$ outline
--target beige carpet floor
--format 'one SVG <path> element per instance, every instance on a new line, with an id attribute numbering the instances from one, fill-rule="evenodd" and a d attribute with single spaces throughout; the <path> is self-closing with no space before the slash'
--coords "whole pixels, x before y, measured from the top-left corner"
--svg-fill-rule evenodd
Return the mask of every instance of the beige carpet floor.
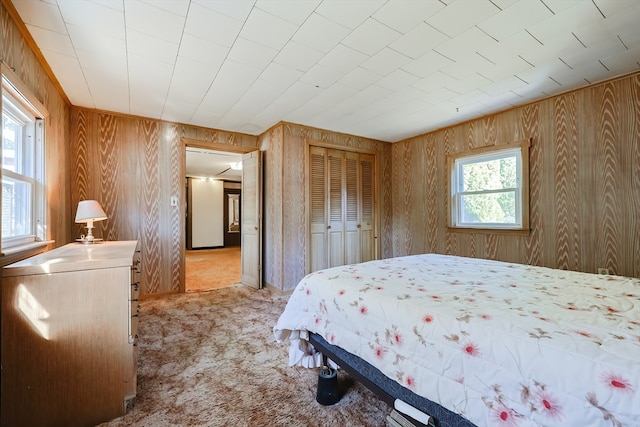
<path id="1" fill-rule="evenodd" d="M 126 426 L 329 426 L 385 426 L 390 408 L 362 386 L 339 370 L 339 377 L 344 395 L 339 403 L 328 408 L 316 402 L 317 370 L 289 367 L 286 345 L 276 343 L 271 330 L 289 297 L 267 289 L 255 290 L 239 285 L 210 291 L 175 295 L 160 299 L 143 300 L 141 304 L 139 334 L 138 394 L 123 417 L 104 423 L 103 427 Z"/>
<path id="2" fill-rule="evenodd" d="M 240 283 L 241 279 L 241 249 L 238 245 L 237 247 L 230 247 L 210 249 L 187 250 L 185 253 L 185 283 L 187 292 L 195 292 L 229 286 Z"/>

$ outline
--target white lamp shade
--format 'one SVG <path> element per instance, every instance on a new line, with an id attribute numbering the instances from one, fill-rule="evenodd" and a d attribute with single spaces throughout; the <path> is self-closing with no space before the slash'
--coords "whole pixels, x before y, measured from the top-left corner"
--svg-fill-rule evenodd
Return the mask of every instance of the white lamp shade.
<path id="1" fill-rule="evenodd" d="M 75 219 L 75 223 L 86 223 L 94 221 L 106 220 L 107 217 L 100 203 L 94 200 L 85 200 L 79 202 Z"/>

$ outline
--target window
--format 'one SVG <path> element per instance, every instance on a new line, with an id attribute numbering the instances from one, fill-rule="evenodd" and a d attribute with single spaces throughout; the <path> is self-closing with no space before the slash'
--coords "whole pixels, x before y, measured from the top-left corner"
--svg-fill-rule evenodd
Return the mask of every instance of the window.
<path id="1" fill-rule="evenodd" d="M 5 75 L 3 70 L 2 81 L 2 198 L 1 225 L 2 249 L 17 248 L 21 245 L 44 239 L 44 168 L 43 158 L 44 136 L 43 115 L 33 104 Z"/>
<path id="2" fill-rule="evenodd" d="M 528 152 L 529 142 L 523 144 L 512 144 L 505 146 L 486 148 L 450 156 L 449 161 L 451 173 L 451 226 L 455 228 L 517 230 L 528 230 Z"/>

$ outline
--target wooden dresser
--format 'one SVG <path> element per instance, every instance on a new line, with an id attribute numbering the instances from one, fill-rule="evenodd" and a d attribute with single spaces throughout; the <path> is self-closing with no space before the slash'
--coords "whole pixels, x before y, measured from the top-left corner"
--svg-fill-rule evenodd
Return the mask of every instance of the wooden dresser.
<path id="1" fill-rule="evenodd" d="M 4 267 L 2 276 L 1 325 L 1 393 L 0 426 L 92 426 L 123 415 L 126 409 L 126 401 L 136 395 L 138 298 L 140 254 L 136 240 L 89 244 L 73 243 Z"/>

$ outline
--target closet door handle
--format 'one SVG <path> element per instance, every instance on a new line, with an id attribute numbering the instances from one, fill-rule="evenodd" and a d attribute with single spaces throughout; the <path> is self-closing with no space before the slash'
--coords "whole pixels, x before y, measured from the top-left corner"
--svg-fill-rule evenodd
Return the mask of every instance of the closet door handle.
<path id="1" fill-rule="evenodd" d="M 327 229 L 331 229 L 331 226 L 329 225 L 328 224 Z"/>

